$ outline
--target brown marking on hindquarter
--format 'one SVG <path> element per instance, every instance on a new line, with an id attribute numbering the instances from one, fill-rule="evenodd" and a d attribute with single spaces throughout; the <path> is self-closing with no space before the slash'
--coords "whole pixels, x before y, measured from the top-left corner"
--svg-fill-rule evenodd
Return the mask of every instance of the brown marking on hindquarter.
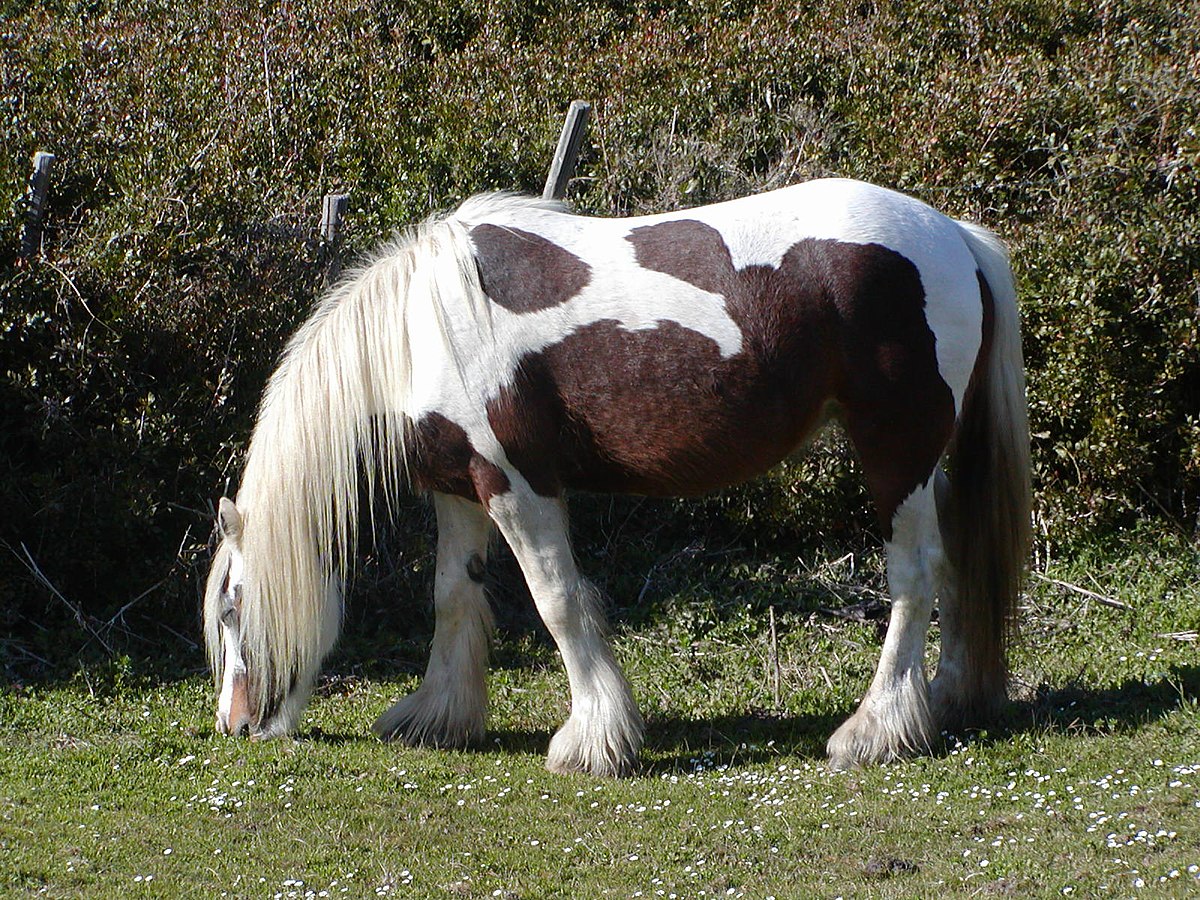
<path id="1" fill-rule="evenodd" d="M 447 493 L 485 504 L 493 497 L 508 492 L 510 485 L 507 475 L 498 467 L 476 452 L 463 428 L 439 413 L 426 413 L 411 429 L 408 452 L 409 464 L 417 490 Z"/>
<path id="2" fill-rule="evenodd" d="M 700 222 L 680 220 L 634 230 L 629 236 L 639 263 L 725 297 L 727 310 L 743 333 L 743 352 L 723 360 L 713 340 L 670 321 L 648 331 L 626 331 L 613 321 L 596 322 L 522 361 L 515 378 L 488 407 L 489 420 L 510 461 L 539 493 L 550 495 L 564 487 L 661 495 L 698 494 L 746 480 L 766 470 L 797 447 L 832 405 L 840 410 L 862 461 L 885 536 L 890 539 L 892 518 L 901 501 L 930 476 L 953 430 L 953 397 L 938 372 L 933 337 L 924 316 L 924 292 L 913 263 L 883 246 L 805 239 L 788 250 L 778 268 L 762 265 L 736 270 L 719 232 Z"/>
<path id="3" fill-rule="evenodd" d="M 839 377 L 833 394 L 862 463 L 885 536 L 890 539 L 892 518 L 903 500 L 930 477 L 955 428 L 953 395 L 938 371 L 934 337 L 924 316 L 925 296 L 919 273 L 909 260 L 882 245 L 803 240 L 787 250 L 778 269 L 754 265 L 735 272 L 720 233 L 702 223 L 684 220 L 637 230 L 631 236 L 640 263 L 712 291 L 725 293 L 730 314 L 744 331 L 748 352 L 776 362 L 769 369 L 792 382 L 792 390 L 802 392 L 815 376 L 813 363 L 780 357 L 797 349 L 785 344 L 789 331 L 809 329 L 823 307 L 830 310 L 836 323 Z"/>
<path id="4" fill-rule="evenodd" d="M 591 279 L 591 267 L 566 249 L 542 237 L 519 229 L 482 224 L 472 229 L 470 235 L 474 244 L 481 283 L 486 294 L 494 302 L 514 312 L 523 313 L 546 309 L 567 302 L 585 288 Z"/>
<path id="5" fill-rule="evenodd" d="M 875 246 L 839 245 L 850 249 L 846 282 L 838 295 L 842 322 L 846 375 L 839 397 L 847 430 L 862 462 L 886 540 L 891 538 L 892 518 L 902 502 L 931 476 L 955 430 L 954 396 L 938 370 L 935 339 L 924 315 L 925 299 L 919 273 L 909 261 L 890 250 Z"/>

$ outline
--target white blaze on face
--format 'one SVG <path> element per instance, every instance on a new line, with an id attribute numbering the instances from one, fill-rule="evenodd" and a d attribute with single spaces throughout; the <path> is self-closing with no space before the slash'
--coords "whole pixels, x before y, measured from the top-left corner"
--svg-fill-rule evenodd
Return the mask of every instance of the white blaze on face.
<path id="1" fill-rule="evenodd" d="M 227 734 L 238 734 L 250 725 L 251 715 L 249 701 L 247 672 L 241 649 L 240 625 L 241 591 L 244 564 L 241 554 L 235 550 L 230 556 L 230 565 L 222 596 L 221 632 L 223 643 L 222 685 L 218 700 L 217 731 Z"/>
<path id="2" fill-rule="evenodd" d="M 249 709 L 246 670 L 240 651 L 237 638 L 229 628 L 224 631 L 225 652 L 222 685 L 218 700 L 218 718 L 221 731 L 228 733 L 240 733 L 241 725 L 249 721 Z"/>

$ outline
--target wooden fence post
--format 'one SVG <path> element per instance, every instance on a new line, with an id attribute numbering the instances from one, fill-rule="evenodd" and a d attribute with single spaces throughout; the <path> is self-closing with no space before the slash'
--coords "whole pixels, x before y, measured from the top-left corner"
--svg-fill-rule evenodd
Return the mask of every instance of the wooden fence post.
<path id="1" fill-rule="evenodd" d="M 331 257 L 329 268 L 325 278 L 327 284 L 337 280 L 341 269 L 340 246 L 340 234 L 349 203 L 349 194 L 326 194 L 323 199 L 322 217 L 320 230 L 321 240 L 329 250 Z"/>
<path id="2" fill-rule="evenodd" d="M 543 192 L 543 199 L 561 199 L 565 196 L 567 185 L 574 172 L 578 154 L 586 128 L 591 108 L 587 102 L 576 100 L 571 103 L 567 114 Z"/>
<path id="3" fill-rule="evenodd" d="M 47 152 L 37 152 L 33 159 L 33 172 L 30 179 L 27 197 L 28 209 L 22 240 L 20 255 L 26 259 L 31 258 L 40 251 L 44 216 L 49 186 L 50 174 L 55 158 L 54 154 Z"/>
<path id="4" fill-rule="evenodd" d="M 339 235 L 348 206 L 349 200 L 349 194 L 326 194 L 323 200 L 323 209 L 321 227 L 321 236 L 323 241 L 331 244 L 335 242 Z"/>

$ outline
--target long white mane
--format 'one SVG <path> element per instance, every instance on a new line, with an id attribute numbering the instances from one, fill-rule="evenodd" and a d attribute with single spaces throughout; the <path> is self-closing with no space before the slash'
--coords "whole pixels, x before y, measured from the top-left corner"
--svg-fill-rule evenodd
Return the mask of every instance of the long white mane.
<path id="1" fill-rule="evenodd" d="M 252 702 L 261 717 L 270 701 L 310 684 L 324 655 L 330 650 L 340 622 L 340 588 L 355 550 L 360 512 L 360 473 L 365 474 L 365 495 L 372 510 L 379 487 L 389 502 L 406 483 L 406 442 L 413 377 L 410 348 L 416 340 L 441 342 L 449 364 L 462 371 L 465 350 L 454 346 L 448 325 L 453 317 L 486 318 L 486 304 L 467 231 L 468 224 L 497 209 L 517 205 L 542 206 L 541 201 L 505 195 L 483 195 L 467 201 L 455 215 L 431 219 L 393 241 L 326 295 L 288 344 L 264 392 L 236 502 L 245 522 L 241 546 L 246 567 L 241 625 L 244 658 L 255 675 Z M 208 650 L 219 683 L 222 656 L 215 615 L 206 615 Z"/>

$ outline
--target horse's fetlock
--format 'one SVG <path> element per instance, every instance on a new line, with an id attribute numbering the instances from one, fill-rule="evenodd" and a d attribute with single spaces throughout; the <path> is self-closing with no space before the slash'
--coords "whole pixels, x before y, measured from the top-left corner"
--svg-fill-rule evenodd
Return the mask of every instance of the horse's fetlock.
<path id="1" fill-rule="evenodd" d="M 863 700 L 858 709 L 834 734 L 826 744 L 831 768 L 840 769 L 890 762 L 917 754 L 929 752 L 936 733 L 935 721 L 931 713 L 927 689 L 923 677 L 901 679 L 885 690 L 872 689 Z"/>

